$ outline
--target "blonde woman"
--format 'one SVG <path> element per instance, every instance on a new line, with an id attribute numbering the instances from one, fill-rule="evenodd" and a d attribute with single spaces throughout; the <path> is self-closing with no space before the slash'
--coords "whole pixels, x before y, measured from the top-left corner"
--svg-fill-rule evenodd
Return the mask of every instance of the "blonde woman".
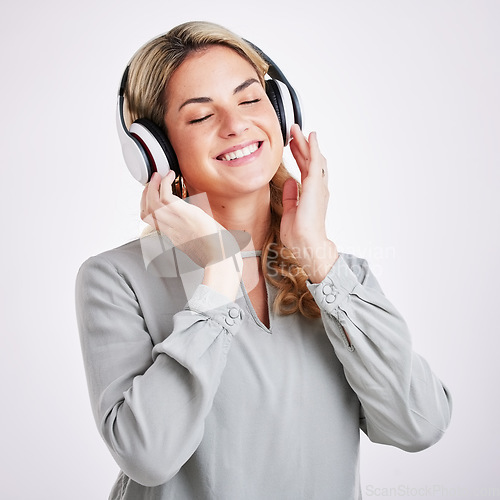
<path id="1" fill-rule="evenodd" d="M 422 358 L 413 352 L 406 323 L 381 291 L 365 260 L 339 253 L 325 231 L 325 217 L 328 203 L 327 166 L 314 132 L 307 139 L 296 124 L 292 126 L 290 147 L 301 173 L 300 186 L 281 165 L 285 140 L 277 114 L 266 93 L 264 78 L 268 65 L 256 48 L 220 26 L 208 23 L 186 23 L 151 41 L 136 54 L 130 64 L 124 90 L 131 121 L 146 118 L 167 136 L 179 165 L 164 176 L 154 173 L 145 187 L 141 203 L 141 218 L 152 227 L 152 234 L 87 260 L 77 278 L 77 313 L 91 401 L 99 431 L 121 470 L 110 499 L 203 499 L 226 500 L 357 499 L 361 497 L 358 470 L 360 428 L 373 441 L 416 452 L 438 441 L 450 421 L 450 403 L 446 390 Z M 168 240 L 173 253 L 191 260 L 200 271 L 198 282 L 188 289 L 184 277 L 165 269 L 174 261 L 159 254 L 154 265 L 146 265 L 143 241 Z"/>

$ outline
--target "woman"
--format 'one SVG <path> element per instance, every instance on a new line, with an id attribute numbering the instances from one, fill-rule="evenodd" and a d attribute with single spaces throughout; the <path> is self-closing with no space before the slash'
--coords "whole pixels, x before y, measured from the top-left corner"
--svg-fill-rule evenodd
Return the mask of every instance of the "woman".
<path id="1" fill-rule="evenodd" d="M 77 313 L 93 411 L 101 434 L 122 471 L 111 493 L 111 499 L 360 499 L 358 461 L 360 428 L 375 442 L 390 444 L 409 451 L 422 450 L 439 440 L 450 420 L 450 405 L 446 391 L 422 358 L 412 352 L 406 323 L 384 295 L 364 260 L 337 252 L 335 244 L 326 237 L 325 222 L 328 195 L 326 165 L 314 132 L 306 139 L 297 125 L 292 126 L 290 148 L 302 175 L 300 188 L 281 163 L 284 142 L 277 115 L 263 88 L 267 63 L 249 44 L 220 26 L 207 23 L 186 23 L 147 44 L 132 59 L 125 89 L 131 119 L 147 118 L 164 130 L 176 154 L 182 179 L 171 170 L 164 178 L 155 173 L 143 191 L 140 216 L 157 232 L 86 261 L 77 278 Z M 198 281 L 190 275 L 191 290 L 182 274 L 169 273 L 172 260 L 162 255 L 146 266 L 143 241 L 156 241 L 158 234 L 174 248 L 178 248 L 202 270 Z M 187 192 L 191 203 L 180 198 Z"/>

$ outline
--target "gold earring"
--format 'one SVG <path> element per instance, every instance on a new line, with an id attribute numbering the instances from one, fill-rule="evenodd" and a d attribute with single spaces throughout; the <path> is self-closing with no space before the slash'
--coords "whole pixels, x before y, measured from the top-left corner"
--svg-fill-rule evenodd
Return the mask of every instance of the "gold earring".
<path id="1" fill-rule="evenodd" d="M 182 175 L 180 175 L 176 177 L 172 186 L 172 190 L 173 194 L 183 199 L 187 198 L 188 195 L 186 186 Z"/>

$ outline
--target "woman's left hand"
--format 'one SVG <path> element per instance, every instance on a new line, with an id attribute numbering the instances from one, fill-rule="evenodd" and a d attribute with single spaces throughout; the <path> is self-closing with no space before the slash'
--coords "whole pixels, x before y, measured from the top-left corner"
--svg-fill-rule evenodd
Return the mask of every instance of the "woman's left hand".
<path id="1" fill-rule="evenodd" d="M 295 180 L 291 178 L 286 181 L 283 190 L 283 212 L 280 231 L 282 243 L 293 252 L 299 263 L 312 282 L 321 282 L 338 258 L 337 246 L 327 237 L 325 223 L 329 197 L 327 163 L 319 148 L 316 132 L 312 132 L 307 140 L 298 125 L 293 125 L 291 131 L 292 139 L 290 143 L 290 148 L 300 170 L 302 191 L 299 199 L 298 186 Z"/>

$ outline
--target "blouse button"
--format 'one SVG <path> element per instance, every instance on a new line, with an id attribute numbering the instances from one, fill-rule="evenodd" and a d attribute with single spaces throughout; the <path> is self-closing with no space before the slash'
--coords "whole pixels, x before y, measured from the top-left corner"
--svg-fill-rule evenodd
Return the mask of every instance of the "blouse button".
<path id="1" fill-rule="evenodd" d="M 332 293 L 332 289 L 330 285 L 324 285 L 323 289 L 322 290 L 324 295 L 330 295 Z"/>
<path id="2" fill-rule="evenodd" d="M 229 317 L 227 317 L 226 316 L 225 321 L 228 326 L 233 326 L 235 323 L 233 319 Z"/>
<path id="3" fill-rule="evenodd" d="M 230 317 L 230 318 L 235 319 L 238 317 L 239 317 L 239 312 L 237 308 L 231 308 L 228 313 Z"/>
<path id="4" fill-rule="evenodd" d="M 336 297 L 333 293 L 331 293 L 327 295 L 325 299 L 328 304 L 333 303 L 335 301 Z"/>

